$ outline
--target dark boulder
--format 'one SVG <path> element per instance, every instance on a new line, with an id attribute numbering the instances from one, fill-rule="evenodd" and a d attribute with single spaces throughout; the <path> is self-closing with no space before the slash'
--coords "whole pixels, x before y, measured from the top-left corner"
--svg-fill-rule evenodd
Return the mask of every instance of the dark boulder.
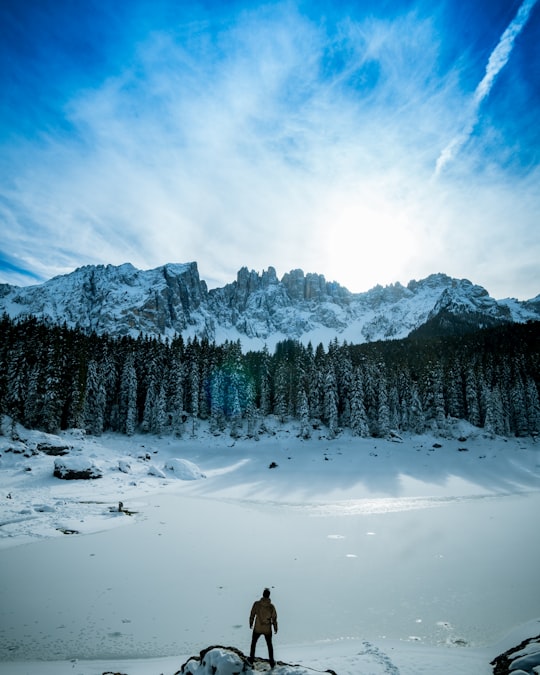
<path id="1" fill-rule="evenodd" d="M 66 480 L 85 480 L 102 478 L 102 470 L 91 460 L 80 457 L 68 457 L 56 458 L 54 465 L 54 470 L 53 475 L 58 478 Z"/>

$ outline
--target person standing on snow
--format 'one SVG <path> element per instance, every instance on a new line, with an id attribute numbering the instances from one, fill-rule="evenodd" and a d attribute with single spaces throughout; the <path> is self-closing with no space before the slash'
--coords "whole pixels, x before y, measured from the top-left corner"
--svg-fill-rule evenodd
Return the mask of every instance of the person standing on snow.
<path id="1" fill-rule="evenodd" d="M 278 631 L 277 614 L 275 607 L 270 600 L 270 590 L 265 588 L 261 599 L 254 602 L 251 610 L 249 624 L 253 629 L 251 645 L 249 662 L 253 664 L 257 642 L 260 636 L 264 635 L 267 644 L 270 666 L 274 667 L 275 664 L 273 652 L 272 637 L 272 626 L 276 635 Z"/>

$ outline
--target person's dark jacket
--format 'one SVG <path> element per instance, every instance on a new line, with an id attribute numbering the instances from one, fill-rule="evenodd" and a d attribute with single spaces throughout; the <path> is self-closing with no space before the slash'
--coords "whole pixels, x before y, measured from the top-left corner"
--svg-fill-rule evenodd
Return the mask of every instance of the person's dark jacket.
<path id="1" fill-rule="evenodd" d="M 254 603 L 250 615 L 250 628 L 254 627 L 255 632 L 263 634 L 272 634 L 272 625 L 276 634 L 278 632 L 277 613 L 275 608 L 269 598 L 264 598 L 264 597 Z"/>

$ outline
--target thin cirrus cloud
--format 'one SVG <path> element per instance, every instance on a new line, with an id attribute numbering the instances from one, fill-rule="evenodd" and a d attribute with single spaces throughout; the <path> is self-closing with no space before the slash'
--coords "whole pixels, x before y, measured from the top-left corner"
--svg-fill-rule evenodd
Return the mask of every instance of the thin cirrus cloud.
<path id="1" fill-rule="evenodd" d="M 534 18 L 534 1 L 526 0 L 518 14 L 485 38 L 497 46 L 469 56 L 466 47 L 452 61 L 445 60 L 451 32 L 441 17 L 403 3 L 394 12 L 354 14 L 327 9 L 323 14 L 293 4 L 239 5 L 213 19 L 211 12 L 178 16 L 154 26 L 145 13 L 126 25 L 136 38 L 123 35 L 122 48 L 101 61 L 99 72 L 80 86 L 65 83 L 53 120 L 44 115 L 39 134 L 23 130 L 4 139 L 1 169 L 6 177 L 0 188 L 0 222 L 5 230 L 2 248 L 10 265 L 0 266 L 0 280 L 21 284 L 69 271 L 80 264 L 130 262 L 142 268 L 195 259 L 210 286 L 228 283 L 243 264 L 260 271 L 272 264 L 280 275 L 294 268 L 321 273 L 354 291 L 441 271 L 482 283 L 495 296 L 533 297 L 539 291 L 537 218 L 540 204 L 537 164 L 524 168 L 508 161 L 508 144 L 497 124 L 497 110 L 488 107 L 501 70 L 512 66 L 513 52 Z M 484 107 L 492 113 L 488 121 L 481 117 Z"/>

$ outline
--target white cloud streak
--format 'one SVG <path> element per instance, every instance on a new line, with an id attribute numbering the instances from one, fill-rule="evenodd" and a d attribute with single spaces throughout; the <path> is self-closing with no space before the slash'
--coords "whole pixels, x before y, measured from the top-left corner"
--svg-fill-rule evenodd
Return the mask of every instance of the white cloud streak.
<path id="1" fill-rule="evenodd" d="M 189 44 L 179 41 L 174 33 L 156 33 L 139 48 L 136 61 L 123 73 L 73 97 L 67 112 L 77 138 L 50 137 L 40 146 L 18 147 L 13 164 L 14 180 L 0 187 L 0 204 L 9 205 L 11 227 L 5 233 L 5 247 L 48 277 L 82 264 L 131 262 L 142 269 L 168 262 L 198 261 L 201 275 L 211 286 L 229 283 L 242 265 L 260 270 L 274 265 L 280 275 L 296 267 L 334 279 L 355 292 L 380 283 L 404 282 L 440 271 L 472 278 L 495 294 L 508 294 L 501 270 L 507 263 L 509 222 L 516 193 L 523 206 L 518 227 L 526 233 L 537 226 L 533 215 L 539 200 L 528 181 L 515 183 L 501 173 L 479 181 L 466 174 L 456 181 L 430 181 L 437 155 L 464 101 L 454 78 L 434 79 L 432 71 L 438 56 L 434 25 L 412 14 L 396 20 L 343 21 L 332 35 L 287 5 L 247 13 L 210 43 L 204 34 L 192 34 Z M 525 287 L 515 282 L 516 294 L 523 298 L 540 278 L 528 275 Z M 538 252 L 538 241 L 529 241 L 529 253 Z M 479 268 L 479 255 L 491 263 Z M 36 263 L 36 252 L 47 252 Z"/>
<path id="2" fill-rule="evenodd" d="M 496 46 L 489 57 L 484 76 L 477 86 L 473 95 L 467 122 L 464 127 L 450 142 L 442 151 L 436 162 L 435 175 L 439 175 L 446 165 L 453 160 L 472 134 L 477 123 L 480 107 L 485 98 L 489 95 L 497 77 L 509 60 L 516 39 L 525 26 L 535 5 L 538 0 L 524 0 L 515 17 L 505 30 Z"/>

